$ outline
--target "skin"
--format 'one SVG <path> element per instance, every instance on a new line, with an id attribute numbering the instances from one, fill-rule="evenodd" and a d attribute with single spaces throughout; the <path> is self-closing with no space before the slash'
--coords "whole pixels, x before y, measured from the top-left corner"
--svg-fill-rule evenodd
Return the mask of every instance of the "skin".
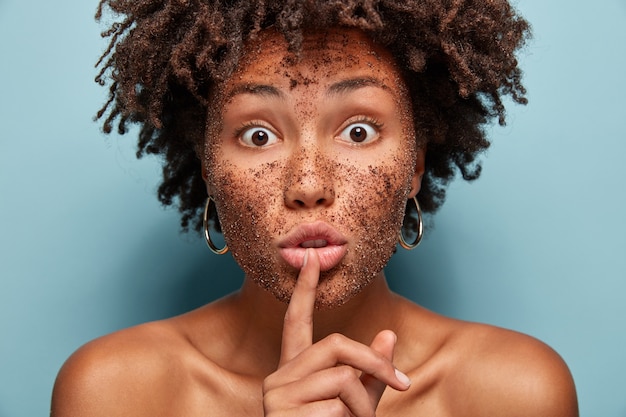
<path id="1" fill-rule="evenodd" d="M 215 112 L 220 123 L 209 130 L 205 161 L 208 194 L 214 196 L 228 246 L 250 280 L 255 281 L 285 303 L 293 291 L 297 270 L 279 257 L 279 242 L 300 224 L 322 221 L 332 226 L 347 239 L 347 254 L 340 264 L 322 274 L 318 288 L 317 305 L 326 308 L 341 305 L 378 277 L 393 252 L 407 199 L 417 194 L 423 167 L 423 153 L 417 149 L 404 86 L 385 51 L 372 47 L 366 39 L 352 39 L 344 34 L 309 36 L 304 46 L 307 52 L 296 67 L 287 63 L 285 41 L 270 33 L 262 37 L 262 49 L 250 48 L 239 70 L 224 87 L 221 96 L 226 97 Z M 268 136 L 268 143 L 262 146 L 254 145 L 251 138 L 260 133 Z M 349 135 L 353 129 L 362 129 L 362 142 L 354 142 Z"/>
<path id="2" fill-rule="evenodd" d="M 221 88 L 224 100 L 212 108 L 202 169 L 209 193 L 214 196 L 228 245 L 247 275 L 240 291 L 182 316 L 127 329 L 90 342 L 73 354 L 60 371 L 53 394 L 52 416 L 277 416 L 523 416 L 570 417 L 578 415 L 574 384 L 566 365 L 554 351 L 535 339 L 507 330 L 449 319 L 421 308 L 388 290 L 382 268 L 393 252 L 406 200 L 419 192 L 424 152 L 417 146 L 403 82 L 389 55 L 358 31 L 332 30 L 325 34 L 307 35 L 299 61 L 291 60 L 282 39 L 269 31 L 250 44 L 239 69 Z M 298 225 L 315 221 L 328 222 L 345 237 L 345 256 L 328 269 L 319 249 L 305 249 L 301 267 L 295 267 L 280 256 L 280 241 Z M 354 124 L 366 130 L 372 141 L 352 143 Z M 263 130 L 271 140 L 261 146 L 250 146 Z M 339 83 L 354 79 L 368 82 Z"/>

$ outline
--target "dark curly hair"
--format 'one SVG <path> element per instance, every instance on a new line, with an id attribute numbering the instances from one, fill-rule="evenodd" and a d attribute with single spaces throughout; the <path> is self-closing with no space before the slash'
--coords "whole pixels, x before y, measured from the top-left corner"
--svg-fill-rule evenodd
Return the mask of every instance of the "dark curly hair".
<path id="1" fill-rule="evenodd" d="M 423 211 L 433 213 L 444 202 L 446 186 L 458 170 L 466 181 L 476 179 L 482 169 L 475 156 L 490 146 L 483 128 L 496 118 L 502 126 L 505 120 L 504 96 L 509 95 L 516 103 L 527 103 L 515 53 L 529 37 L 529 24 L 504 0 L 142 0 L 101 0 L 95 17 L 100 20 L 107 5 L 119 19 L 102 35 L 112 39 L 97 64 L 101 69 L 95 80 L 102 85 L 110 83 L 108 100 L 96 116 L 104 119 L 103 130 L 109 134 L 116 123 L 119 134 L 125 133 L 130 122 L 140 124 L 137 156 L 156 153 L 164 158 L 163 179 L 158 189 L 158 198 L 165 205 L 177 204 L 182 215 L 181 222 L 183 230 L 201 225 L 200 213 L 207 197 L 201 173 L 200 155 L 207 123 L 207 107 L 215 87 L 234 71 L 242 54 L 244 43 L 268 27 L 281 32 L 295 54 L 301 45 L 304 30 L 333 27 L 358 28 L 391 52 L 404 77 L 412 98 L 415 130 L 427 147 L 425 172 L 418 198 Z"/>

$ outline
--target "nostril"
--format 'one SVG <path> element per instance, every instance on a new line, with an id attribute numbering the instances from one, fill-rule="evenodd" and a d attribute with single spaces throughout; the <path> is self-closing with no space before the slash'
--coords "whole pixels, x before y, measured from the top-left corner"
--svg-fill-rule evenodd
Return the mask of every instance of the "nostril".
<path id="1" fill-rule="evenodd" d="M 300 207 L 304 207 L 305 205 L 305 203 L 303 201 L 299 200 L 295 200 L 295 203 Z"/>
<path id="2" fill-rule="evenodd" d="M 321 198 L 316 201 L 317 206 L 318 205 L 322 205 L 325 204 L 326 200 L 325 198 Z"/>

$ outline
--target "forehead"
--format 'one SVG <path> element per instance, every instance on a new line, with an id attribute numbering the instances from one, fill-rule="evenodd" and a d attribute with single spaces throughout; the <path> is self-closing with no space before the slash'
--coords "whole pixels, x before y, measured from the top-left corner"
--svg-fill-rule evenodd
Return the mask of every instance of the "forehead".
<path id="1" fill-rule="evenodd" d="M 288 83 L 291 89 L 298 86 L 323 85 L 331 79 L 344 78 L 374 78 L 385 84 L 397 86 L 403 84 L 392 57 L 388 51 L 376 44 L 364 33 L 355 29 L 333 29 L 324 31 L 308 32 L 304 34 L 301 48 L 297 53 L 288 51 L 288 44 L 283 35 L 274 31 L 263 31 L 255 40 L 247 42 L 245 52 L 236 71 L 227 84 L 256 83 Z"/>

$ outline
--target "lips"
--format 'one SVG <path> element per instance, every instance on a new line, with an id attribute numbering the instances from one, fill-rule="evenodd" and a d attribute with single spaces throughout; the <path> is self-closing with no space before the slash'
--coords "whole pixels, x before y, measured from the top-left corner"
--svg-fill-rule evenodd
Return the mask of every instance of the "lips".
<path id="1" fill-rule="evenodd" d="M 330 225 L 321 221 L 317 222 L 302 224 L 295 227 L 278 243 L 280 255 L 288 264 L 297 269 L 301 269 L 306 249 L 311 248 L 317 252 L 320 263 L 320 271 L 326 271 L 336 266 L 346 254 L 347 250 L 347 241 L 345 237 Z"/>

